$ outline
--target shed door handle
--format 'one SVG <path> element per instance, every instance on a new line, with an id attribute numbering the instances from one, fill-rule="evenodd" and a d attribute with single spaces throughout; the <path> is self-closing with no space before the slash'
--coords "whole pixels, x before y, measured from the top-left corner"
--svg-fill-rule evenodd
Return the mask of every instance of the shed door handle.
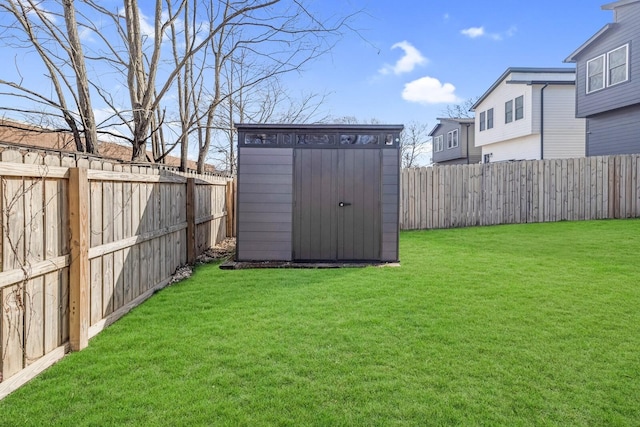
<path id="1" fill-rule="evenodd" d="M 339 202 L 339 207 L 341 207 L 350 206 L 351 204 L 352 203 L 344 202 Z"/>

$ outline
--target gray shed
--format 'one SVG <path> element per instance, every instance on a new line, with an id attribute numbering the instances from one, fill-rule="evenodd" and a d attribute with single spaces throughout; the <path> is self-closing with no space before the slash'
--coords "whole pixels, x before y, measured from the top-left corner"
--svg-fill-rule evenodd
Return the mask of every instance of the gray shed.
<path id="1" fill-rule="evenodd" d="M 237 245 L 236 261 L 371 261 L 398 262 L 400 158 L 400 135 L 403 125 L 324 125 L 236 124 L 238 135 Z"/>

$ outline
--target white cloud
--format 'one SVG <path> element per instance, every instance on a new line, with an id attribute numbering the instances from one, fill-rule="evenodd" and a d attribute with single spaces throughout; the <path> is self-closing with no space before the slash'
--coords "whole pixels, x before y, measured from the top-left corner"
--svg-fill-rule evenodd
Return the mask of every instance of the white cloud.
<path id="1" fill-rule="evenodd" d="M 404 52 L 404 54 L 393 66 L 388 64 L 379 70 L 380 74 L 386 75 L 392 73 L 396 75 L 410 72 L 414 70 L 416 66 L 426 64 L 429 60 L 422 55 L 420 51 L 407 41 L 403 41 L 394 44 L 391 49 L 401 48 Z"/>
<path id="2" fill-rule="evenodd" d="M 473 39 L 485 35 L 485 32 L 484 27 L 480 26 L 482 27 L 469 27 L 471 28 L 461 30 L 461 33 Z"/>
<path id="3" fill-rule="evenodd" d="M 407 101 L 423 104 L 456 103 L 461 101 L 455 94 L 455 86 L 450 83 L 442 83 L 436 78 L 426 76 L 405 84 L 402 94 L 402 98 Z"/>
<path id="4" fill-rule="evenodd" d="M 148 17 L 141 13 L 140 14 L 140 29 L 143 36 L 147 36 L 151 40 L 155 38 L 155 27 L 150 21 Z"/>
<path id="5" fill-rule="evenodd" d="M 19 0 L 18 2 L 23 9 L 25 10 L 27 14 L 32 20 L 37 17 L 39 19 L 41 17 L 49 21 L 55 25 L 58 21 L 56 15 L 55 15 L 45 8 L 40 4 L 33 5 L 26 1 Z"/>
<path id="6" fill-rule="evenodd" d="M 512 25 L 509 29 L 502 33 L 490 33 L 486 32 L 484 26 L 478 27 L 472 27 L 459 31 L 464 35 L 468 37 L 473 39 L 481 37 L 485 37 L 497 41 L 503 40 L 506 37 L 510 37 L 514 36 L 517 31 L 517 27 Z"/>

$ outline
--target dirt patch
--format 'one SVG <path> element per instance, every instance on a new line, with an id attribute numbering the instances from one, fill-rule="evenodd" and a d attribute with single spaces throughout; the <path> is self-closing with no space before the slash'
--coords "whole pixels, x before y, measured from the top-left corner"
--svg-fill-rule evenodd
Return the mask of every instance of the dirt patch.
<path id="1" fill-rule="evenodd" d="M 235 252 L 235 238 L 227 238 L 215 246 L 207 250 L 196 259 L 195 265 L 200 265 L 222 260 L 223 261 L 227 261 L 233 259 Z M 171 284 L 185 279 L 191 276 L 193 271 L 193 265 L 184 265 L 177 268 L 171 279 Z"/>

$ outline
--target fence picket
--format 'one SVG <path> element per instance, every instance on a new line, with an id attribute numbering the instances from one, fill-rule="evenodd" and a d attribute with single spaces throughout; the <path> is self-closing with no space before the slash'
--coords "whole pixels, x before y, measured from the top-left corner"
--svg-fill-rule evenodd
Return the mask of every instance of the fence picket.
<path id="1" fill-rule="evenodd" d="M 469 165 L 436 166 L 425 168 L 403 170 L 401 186 L 401 229 L 428 229 L 480 225 L 553 221 L 640 217 L 640 163 L 638 155 L 566 159 L 555 159 Z"/>

